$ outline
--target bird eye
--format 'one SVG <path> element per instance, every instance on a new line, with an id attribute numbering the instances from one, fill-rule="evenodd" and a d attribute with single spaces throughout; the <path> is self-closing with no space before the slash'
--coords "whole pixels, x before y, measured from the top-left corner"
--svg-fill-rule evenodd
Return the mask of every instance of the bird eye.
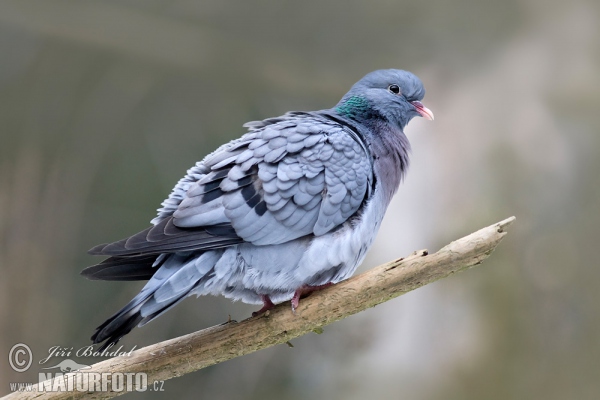
<path id="1" fill-rule="evenodd" d="M 394 84 L 393 84 L 388 87 L 388 90 L 395 94 L 400 94 L 400 89 L 398 85 Z"/>

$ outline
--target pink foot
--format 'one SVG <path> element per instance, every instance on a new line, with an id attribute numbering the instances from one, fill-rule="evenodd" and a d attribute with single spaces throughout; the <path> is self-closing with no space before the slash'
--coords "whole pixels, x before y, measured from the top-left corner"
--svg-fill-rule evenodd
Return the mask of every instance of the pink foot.
<path id="1" fill-rule="evenodd" d="M 263 307 L 259 310 L 255 312 L 252 313 L 252 317 L 255 317 L 260 315 L 271 309 L 273 309 L 275 306 L 270 299 L 268 295 L 261 295 L 261 298 L 263 302 Z"/>
<path id="2" fill-rule="evenodd" d="M 304 285 L 299 288 L 295 291 L 294 295 L 291 301 L 292 311 L 295 315 L 301 297 L 302 298 L 308 296 L 309 294 L 315 291 L 321 290 L 333 285 L 334 284 L 330 282 L 325 284 L 321 285 L 314 286 Z"/>

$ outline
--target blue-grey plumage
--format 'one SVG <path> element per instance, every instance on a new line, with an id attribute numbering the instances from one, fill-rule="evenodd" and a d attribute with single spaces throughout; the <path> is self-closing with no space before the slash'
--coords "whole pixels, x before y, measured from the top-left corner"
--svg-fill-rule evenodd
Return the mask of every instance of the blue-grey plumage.
<path id="1" fill-rule="evenodd" d="M 191 168 L 177 184 L 152 221 L 151 227 L 124 240 L 94 247 L 89 253 L 110 257 L 99 264 L 86 269 L 81 273 L 90 279 L 113 280 L 150 280 L 135 298 L 98 328 L 92 338 L 95 343 L 105 342 L 103 348 L 115 343 L 137 325 L 144 325 L 190 295 L 220 295 L 252 304 L 263 304 L 262 312 L 277 303 L 292 299 L 292 309 L 297 305 L 301 294 L 344 280 L 353 274 L 373 242 L 387 207 L 408 167 L 409 143 L 403 131 L 410 119 L 418 115 L 433 120 L 433 114 L 420 103 L 425 93 L 420 80 L 410 72 L 390 69 L 372 72 L 356 83 L 334 108 L 313 112 L 290 112 L 280 117 L 247 123 L 248 133 L 222 146 Z"/>

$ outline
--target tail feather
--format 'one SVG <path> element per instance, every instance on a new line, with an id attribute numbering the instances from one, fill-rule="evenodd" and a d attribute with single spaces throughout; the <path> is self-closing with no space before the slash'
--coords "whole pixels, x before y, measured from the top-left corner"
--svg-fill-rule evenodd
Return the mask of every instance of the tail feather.
<path id="1" fill-rule="evenodd" d="M 132 299 L 128 304 L 98 327 L 91 338 L 94 344 L 103 343 L 99 350 L 101 351 L 116 343 L 136 326 L 142 326 L 166 312 L 180 302 L 199 286 L 203 285 L 207 279 L 214 276 L 213 268 L 223 251 L 202 253 L 200 256 L 192 254 L 173 254 L 161 260 L 162 265 L 158 268 L 153 268 L 156 272 L 139 294 Z"/>
<path id="2" fill-rule="evenodd" d="M 120 312 L 115 315 L 106 321 L 96 329 L 95 333 L 92 335 L 91 339 L 95 345 L 96 344 L 107 341 L 97 350 L 101 352 L 111 345 L 116 344 L 120 339 L 131 331 L 142 319 L 142 318 L 138 310 L 133 309 L 125 312 Z"/>
<path id="3" fill-rule="evenodd" d="M 102 351 L 112 344 L 115 345 L 124 336 L 137 326 L 142 326 L 161 315 L 180 302 L 190 293 L 186 292 L 179 297 L 168 303 L 162 304 L 160 308 L 150 315 L 143 316 L 141 310 L 143 306 L 153 301 L 153 294 L 151 293 L 139 299 L 135 298 L 122 309 L 98 327 L 91 338 L 94 344 L 96 344 L 104 342 L 98 351 Z"/>

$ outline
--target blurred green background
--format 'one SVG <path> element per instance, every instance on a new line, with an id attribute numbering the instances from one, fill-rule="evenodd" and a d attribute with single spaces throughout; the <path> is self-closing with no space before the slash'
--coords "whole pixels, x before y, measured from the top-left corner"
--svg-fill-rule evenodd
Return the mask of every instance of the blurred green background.
<path id="1" fill-rule="evenodd" d="M 432 252 L 453 239 L 515 214 L 518 222 L 485 266 L 443 280 L 326 328 L 323 335 L 312 334 L 292 341 L 295 347 L 278 346 L 166 382 L 163 393 L 132 394 L 128 398 L 293 399 L 600 399 L 600 271 L 597 252 L 600 229 L 600 2 L 596 0 L 474 0 L 411 2 L 376 0 L 367 2 L 186 0 L 24 1 L 0 1 L 0 394 L 9 393 L 9 382 L 37 382 L 40 361 L 52 346 L 79 348 L 88 344 L 92 330 L 137 293 L 142 283 L 86 281 L 78 271 L 98 261 L 85 253 L 92 245 L 118 239 L 144 229 L 183 172 L 220 144 L 241 135 L 243 122 L 279 115 L 289 110 L 310 110 L 332 107 L 351 85 L 369 71 L 381 68 L 403 68 L 418 74 L 428 88 L 424 103 L 435 112 L 436 121 L 414 120 L 406 131 L 413 145 L 412 169 L 389 209 L 376 242 L 361 270 L 425 247 Z M 256 308 L 213 297 L 188 300 L 143 329 L 136 329 L 121 342 L 129 350 L 234 319 L 244 319 Z M 21 375 L 10 369 L 6 356 L 13 343 L 27 343 L 34 352 L 34 367 Z M 87 364 L 98 360 L 70 357 Z"/>

